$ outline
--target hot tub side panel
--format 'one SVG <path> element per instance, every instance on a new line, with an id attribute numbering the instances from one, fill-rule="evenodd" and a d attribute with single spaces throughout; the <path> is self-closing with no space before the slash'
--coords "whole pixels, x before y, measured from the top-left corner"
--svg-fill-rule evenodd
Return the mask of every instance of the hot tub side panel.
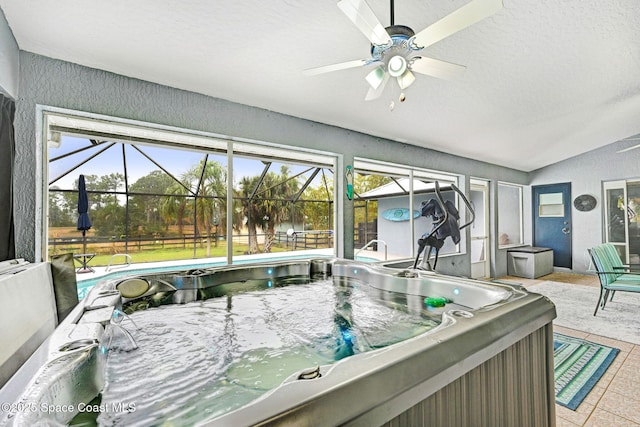
<path id="1" fill-rule="evenodd" d="M 206 424 L 223 426 L 232 425 L 362 426 L 371 427 L 391 422 L 393 426 L 417 425 L 494 426 L 554 426 L 553 341 L 551 323 L 555 315 L 555 307 L 547 299 L 535 294 L 530 295 L 487 310 L 479 310 L 471 317 L 456 314 L 454 324 L 430 334 L 425 334 L 379 352 L 360 354 L 337 363 L 316 380 L 287 382 L 266 397 Z M 431 409 L 430 396 L 435 400 L 436 410 Z"/>
<path id="2" fill-rule="evenodd" d="M 428 397 L 382 425 L 386 427 L 416 426 L 420 425 L 439 426 L 507 427 L 511 426 L 534 427 L 555 426 L 555 408 L 553 366 L 553 334 L 551 323 L 535 331 Z M 378 413 L 371 413 L 366 416 L 347 425 L 376 425 L 369 422 L 376 418 L 384 419 L 388 408 L 380 407 Z"/>

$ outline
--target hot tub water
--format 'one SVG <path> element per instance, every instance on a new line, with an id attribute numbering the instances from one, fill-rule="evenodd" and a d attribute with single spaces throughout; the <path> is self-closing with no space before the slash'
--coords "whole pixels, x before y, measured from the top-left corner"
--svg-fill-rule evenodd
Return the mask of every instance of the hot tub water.
<path id="1" fill-rule="evenodd" d="M 218 416 L 247 404 L 279 385 L 294 373 L 319 365 L 328 365 L 347 357 L 390 345 L 421 334 L 438 326 L 441 315 L 426 308 L 407 304 L 407 295 L 374 289 L 356 281 L 337 281 L 326 279 L 306 284 L 276 285 L 271 281 L 251 285 L 252 291 L 229 294 L 181 305 L 167 305 L 128 313 L 139 329 L 130 328 L 131 323 L 125 320 L 121 324 L 129 329 L 139 348 L 125 351 L 112 350 L 107 360 L 106 386 L 102 394 L 102 405 L 115 409 L 120 404 L 125 410 L 102 412 L 98 418 L 100 425 L 188 425 Z M 128 411 L 122 402 L 135 402 L 135 411 Z"/>

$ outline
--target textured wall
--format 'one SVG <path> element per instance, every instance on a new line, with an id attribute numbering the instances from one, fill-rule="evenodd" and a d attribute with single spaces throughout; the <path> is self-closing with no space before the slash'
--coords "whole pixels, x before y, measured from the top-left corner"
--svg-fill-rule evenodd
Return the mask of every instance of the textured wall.
<path id="1" fill-rule="evenodd" d="M 36 129 L 37 124 L 36 105 L 42 105 L 65 108 L 215 133 L 335 152 L 343 155 L 345 164 L 351 164 L 354 156 L 362 157 L 463 174 L 484 178 L 526 184 L 528 174 L 510 169 L 373 137 L 364 134 L 202 95 L 155 84 L 37 55 L 22 51 L 20 58 L 20 91 L 17 103 L 16 128 L 17 173 L 15 178 L 16 192 L 16 204 L 19 210 L 16 222 L 17 255 L 33 261 L 37 253 L 37 224 L 42 219 L 36 200 L 36 186 L 37 154 Z M 344 221 L 345 237 L 345 257 L 353 255 L 353 206 L 345 199 Z"/>
<path id="2" fill-rule="evenodd" d="M 623 153 L 616 153 L 622 149 L 631 146 L 630 142 L 622 143 L 618 142 L 566 160 L 530 173 L 530 182 L 531 186 L 554 183 L 571 182 L 572 200 L 580 194 L 590 194 L 595 196 L 598 202 L 596 208 L 588 212 L 582 212 L 572 207 L 572 232 L 573 270 L 577 272 L 585 272 L 588 267 L 588 255 L 586 249 L 603 242 L 603 217 L 604 213 L 602 183 L 604 181 L 631 179 L 640 179 L 640 148 Z"/>
<path id="3" fill-rule="evenodd" d="M 0 91 L 13 98 L 17 97 L 18 89 L 19 61 L 19 51 L 18 46 L 11 30 L 7 22 L 3 12 L 0 8 Z"/>

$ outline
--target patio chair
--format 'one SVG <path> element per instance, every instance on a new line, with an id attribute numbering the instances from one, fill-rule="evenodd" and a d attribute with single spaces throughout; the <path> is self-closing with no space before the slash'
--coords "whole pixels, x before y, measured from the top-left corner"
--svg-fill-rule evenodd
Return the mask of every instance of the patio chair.
<path id="1" fill-rule="evenodd" d="M 601 285 L 599 298 L 594 313 L 595 316 L 600 306 L 604 310 L 610 291 L 611 295 L 609 301 L 611 301 L 616 291 L 629 292 L 640 292 L 640 271 L 633 271 L 632 266 L 624 265 L 614 246 L 608 242 L 588 249 Z"/>

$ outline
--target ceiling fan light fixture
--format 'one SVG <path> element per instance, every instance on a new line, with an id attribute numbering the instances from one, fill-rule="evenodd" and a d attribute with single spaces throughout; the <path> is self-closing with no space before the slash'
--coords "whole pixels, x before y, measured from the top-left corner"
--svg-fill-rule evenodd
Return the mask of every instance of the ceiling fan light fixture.
<path id="1" fill-rule="evenodd" d="M 414 73 L 422 74 L 450 80 L 465 71 L 464 66 L 421 56 L 414 56 L 415 53 L 496 13 L 503 7 L 503 0 L 471 0 L 463 6 L 417 33 L 408 26 L 394 24 L 394 1 L 390 0 L 391 12 L 391 26 L 384 28 L 369 5 L 366 0 L 338 0 L 337 6 L 371 43 L 371 58 L 352 61 L 304 70 L 304 74 L 309 76 L 374 64 L 381 65 L 370 72 L 365 78 L 370 85 L 365 100 L 369 101 L 380 97 L 390 77 L 395 77 L 401 90 L 408 88 L 416 79 Z M 402 92 L 400 102 L 406 98 Z M 394 104 L 389 107 L 393 110 Z"/>
<path id="2" fill-rule="evenodd" d="M 407 88 L 412 85 L 415 81 L 415 76 L 408 68 L 401 76 L 397 77 L 397 81 L 400 88 L 401 89 L 403 90 Z"/>
<path id="3" fill-rule="evenodd" d="M 405 58 L 399 55 L 395 55 L 389 60 L 388 65 L 388 70 L 389 74 L 393 77 L 399 77 L 403 75 L 407 69 L 407 63 Z"/>
<path id="4" fill-rule="evenodd" d="M 378 66 L 368 74 L 365 78 L 370 85 L 373 90 L 376 90 L 384 80 L 385 72 L 383 66 Z"/>
<path id="5" fill-rule="evenodd" d="M 383 92 L 387 83 L 389 79 L 389 74 L 385 72 L 383 76 L 383 79 L 380 85 L 375 89 L 371 87 L 369 89 L 366 95 L 365 100 L 366 101 L 370 101 L 379 98 Z"/>

